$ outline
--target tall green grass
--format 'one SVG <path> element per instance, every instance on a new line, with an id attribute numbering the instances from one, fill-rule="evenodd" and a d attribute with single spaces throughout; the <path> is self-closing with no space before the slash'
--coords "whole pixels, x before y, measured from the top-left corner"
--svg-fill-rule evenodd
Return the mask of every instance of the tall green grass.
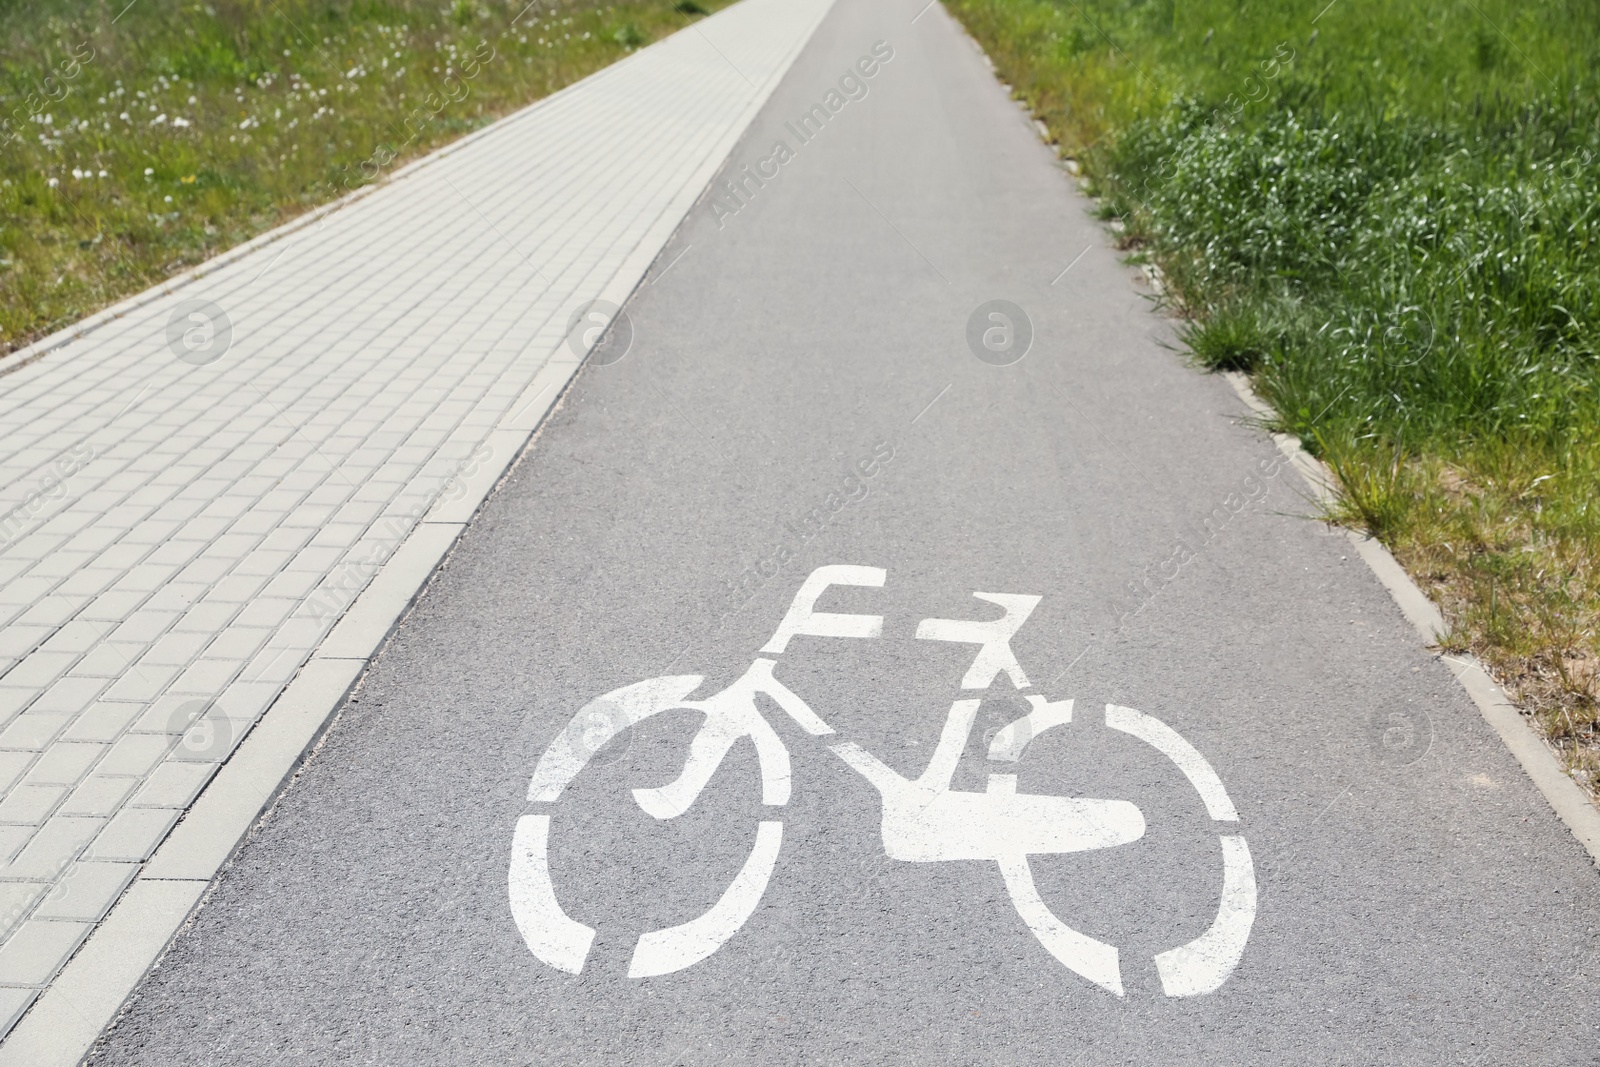
<path id="1" fill-rule="evenodd" d="M 1570 755 L 1580 776 L 1600 770 L 1595 674 L 1600 658 L 1600 82 L 1600 7 L 1579 0 L 1341 1 L 1306 4 L 1143 0 L 948 0 L 1011 82 L 1087 169 L 1106 215 L 1121 218 L 1129 250 L 1159 260 L 1171 283 L 1195 359 L 1212 368 L 1246 370 L 1277 411 L 1279 424 L 1329 461 L 1342 491 L 1335 516 L 1385 539 L 1443 604 L 1454 627 L 1450 645 L 1483 653 Z"/>
<path id="2" fill-rule="evenodd" d="M 1206 357 L 1209 330 L 1226 330 L 1249 357 L 1233 361 L 1259 373 L 1259 383 L 1290 430 L 1308 438 L 1335 431 L 1422 446 L 1515 436 L 1553 447 L 1600 416 L 1595 386 L 1600 330 L 1600 105 L 1578 91 L 1442 121 L 1324 110 L 1291 89 L 1269 101 L 1248 128 L 1218 128 L 1189 106 L 1130 126 L 1114 145 L 1106 172 L 1111 207 L 1136 221 L 1135 231 L 1158 246 L 1176 281 L 1205 317 L 1195 330 L 1197 352 Z"/>
<path id="3" fill-rule="evenodd" d="M 603 67 L 728 0 L 632 0 L 607 4 L 591 0 L 354 0 L 0 0 L 0 355 L 384 174 L 409 159 Z"/>

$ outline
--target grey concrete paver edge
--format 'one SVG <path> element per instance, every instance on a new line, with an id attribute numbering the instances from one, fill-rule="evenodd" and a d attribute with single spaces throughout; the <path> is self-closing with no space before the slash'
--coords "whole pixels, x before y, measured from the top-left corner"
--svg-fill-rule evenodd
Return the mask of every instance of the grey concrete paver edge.
<path id="1" fill-rule="evenodd" d="M 0 1064 L 33 1067 L 79 1062 L 126 997 L 125 988 L 138 981 L 197 904 L 207 885 L 202 881 L 135 881 L 68 966 L 78 977 L 66 987 L 51 986 L 58 995 L 38 1000 L 23 1019 L 29 1024 L 28 1041 L 0 1046 Z"/>

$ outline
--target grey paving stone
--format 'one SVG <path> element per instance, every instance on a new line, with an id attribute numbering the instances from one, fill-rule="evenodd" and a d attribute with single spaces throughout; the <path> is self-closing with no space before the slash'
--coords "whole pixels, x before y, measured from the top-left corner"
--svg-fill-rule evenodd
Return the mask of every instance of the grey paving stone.
<path id="1" fill-rule="evenodd" d="M 58 742 L 42 753 L 26 776 L 26 781 L 33 785 L 76 785 L 108 748 L 102 744 Z"/>
<path id="2" fill-rule="evenodd" d="M 110 636 L 110 640 L 117 640 L 148 645 L 161 636 L 171 625 L 174 620 L 173 615 L 145 610 L 135 612 L 117 627 Z"/>
<path id="3" fill-rule="evenodd" d="M 53 631 L 40 646 L 40 650 L 83 654 L 103 639 L 103 632 L 86 621 L 73 621 Z"/>
<path id="4" fill-rule="evenodd" d="M 31 834 L 17 855 L 0 869 L 0 876 L 25 879 L 55 879 L 94 837 L 105 823 L 105 819 L 64 815 L 57 813 Z"/>
<path id="5" fill-rule="evenodd" d="M 17 617 L 20 623 L 27 625 L 47 624 L 53 626 L 61 625 L 73 617 L 88 601 L 88 596 L 63 595 L 58 587 L 51 596 L 40 602 L 35 604 Z M 31 661 L 31 657 L 18 667 L 25 666 Z"/>
<path id="6" fill-rule="evenodd" d="M 107 699 L 118 700 L 148 701 L 163 693 L 170 682 L 180 674 L 182 669 L 176 666 L 166 666 L 140 661 L 134 665 L 133 669 L 116 680 L 103 694 Z"/>
<path id="7" fill-rule="evenodd" d="M 18 626 L 0 630 L 0 654 L 9 655 L 26 655 L 52 634 L 50 628 L 41 626 L 31 627 L 22 627 Z"/>
<path id="8" fill-rule="evenodd" d="M 238 605 L 209 603 L 203 602 L 189 608 L 173 626 L 173 631 L 200 631 L 214 634 L 222 629 L 232 619 L 240 613 Z"/>
<path id="9" fill-rule="evenodd" d="M 136 808 L 126 806 L 109 821 L 96 837 L 85 853 L 86 858 L 95 861 L 141 862 L 149 857 L 182 813 L 179 809 Z"/>
<path id="10" fill-rule="evenodd" d="M 36 988 L 8 987 L 0 987 L 0 1033 L 8 1032 L 38 997 L 40 991 Z"/>
<path id="11" fill-rule="evenodd" d="M 202 658 L 191 663 L 170 684 L 170 691 L 178 693 L 190 693 L 200 695 L 209 695 L 221 692 L 238 674 L 242 665 L 241 660 Z"/>
<path id="12" fill-rule="evenodd" d="M 138 864 L 88 861 L 78 861 L 67 867 L 63 874 L 39 901 L 32 914 L 35 919 L 67 920 L 92 923 L 101 920 L 138 871 Z"/>
<path id="13" fill-rule="evenodd" d="M 40 695 L 38 690 L 33 687 L 0 686 L 0 722 L 6 721 L 28 705 Z"/>
<path id="14" fill-rule="evenodd" d="M 33 827 L 0 825 L 0 865 L 10 862 L 39 831 Z M 7 876 L 4 868 L 0 866 L 0 877 Z"/>
<path id="15" fill-rule="evenodd" d="M 45 820 L 67 793 L 67 787 L 58 785 L 22 785 L 11 790 L 0 803 L 0 823 L 22 824 L 37 826 Z"/>
<path id="16" fill-rule="evenodd" d="M 98 768 L 100 773 L 106 775 L 145 775 L 155 767 L 171 746 L 172 740 L 168 736 L 155 734 L 129 734 L 118 740 L 104 758 Z"/>
<path id="17" fill-rule="evenodd" d="M 0 751 L 0 790 L 7 790 L 21 778 L 24 772 L 37 758 L 34 753 L 22 751 Z"/>
<path id="18" fill-rule="evenodd" d="M 258 682 L 287 683 L 299 669 L 303 654 L 298 654 L 294 651 L 278 648 L 268 648 L 256 656 L 246 667 L 240 676 L 243 681 Z"/>
<path id="19" fill-rule="evenodd" d="M 43 898 L 52 885 L 47 881 L 11 881 L 0 881 L 0 938 L 8 937 L 30 912 L 36 903 Z"/>
<path id="20" fill-rule="evenodd" d="M 70 551 L 63 547 L 47 554 L 34 566 L 32 573 L 39 577 L 61 579 L 84 568 L 91 557 L 91 553 Z"/>
<path id="21" fill-rule="evenodd" d="M 106 640 L 91 649 L 69 670 L 69 677 L 83 677 L 107 680 L 117 678 L 130 669 L 132 663 L 143 652 L 143 646 L 139 644 L 116 642 Z"/>
<path id="22" fill-rule="evenodd" d="M 293 615 L 303 602 L 299 599 L 284 598 L 271 598 L 263 596 L 256 598 L 238 610 L 234 618 L 237 625 L 250 627 L 259 626 L 276 628 Z"/>
<path id="23" fill-rule="evenodd" d="M 6 683 L 11 686 L 26 686 L 44 689 L 65 673 L 77 657 L 73 653 L 37 651 L 25 659 L 20 664 L 6 675 Z"/>
<path id="24" fill-rule="evenodd" d="M 80 613 L 80 618 L 114 621 L 121 621 L 134 611 L 145 598 L 142 594 L 113 590 L 100 593 L 84 611 Z"/>
<path id="25" fill-rule="evenodd" d="M 80 714 L 60 736 L 59 741 L 78 741 L 111 742 L 120 737 L 144 710 L 146 704 L 137 702 L 98 701 L 95 705 Z"/>
<path id="26" fill-rule="evenodd" d="M 41 694 L 30 710 L 45 713 L 77 713 L 89 707 L 106 685 L 105 679 L 67 676 L 58 680 Z"/>
<path id="27" fill-rule="evenodd" d="M 163 665 L 184 666 L 197 657 L 208 641 L 209 635 L 195 632 L 168 632 L 155 641 L 140 661 Z"/>
<path id="28" fill-rule="evenodd" d="M 66 577 L 57 589 L 64 594 L 76 596 L 94 596 L 111 586 L 119 578 L 119 572 L 106 568 L 93 566 L 83 568 Z"/>
<path id="29" fill-rule="evenodd" d="M 224 691 L 216 702 L 227 716 L 236 720 L 256 720 L 263 714 L 282 691 L 282 686 L 276 683 L 235 680 Z"/>
<path id="30" fill-rule="evenodd" d="M 36 712 L 30 709 L 13 719 L 0 734 L 0 749 L 16 749 L 32 751 L 40 751 L 63 730 L 72 717 L 65 713 L 52 713 Z"/>
<path id="31" fill-rule="evenodd" d="M 114 777 L 92 775 L 75 787 L 57 811 L 63 815 L 92 816 L 108 817 L 117 811 L 142 779 L 134 776 Z"/>
<path id="32" fill-rule="evenodd" d="M 50 979 L 71 956 L 91 928 L 90 923 L 29 919 L 22 924 L 0 948 L 0 983 L 11 985 L 41 985 Z"/>
<path id="33" fill-rule="evenodd" d="M 271 639 L 274 631 L 270 629 L 242 626 L 230 626 L 210 642 L 204 649 L 207 658 L 226 659 L 244 664 Z"/>
<path id="34" fill-rule="evenodd" d="M 134 807 L 149 807 L 179 809 L 186 808 L 216 771 L 216 762 L 204 762 L 169 760 L 161 765 L 144 780 L 144 784 L 128 803 Z"/>

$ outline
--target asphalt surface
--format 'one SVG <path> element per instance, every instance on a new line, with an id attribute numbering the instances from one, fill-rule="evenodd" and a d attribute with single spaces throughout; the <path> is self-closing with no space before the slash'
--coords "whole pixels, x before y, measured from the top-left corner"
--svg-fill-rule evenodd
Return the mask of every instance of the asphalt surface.
<path id="1" fill-rule="evenodd" d="M 840 0 L 724 171 L 786 156 L 737 212 L 702 202 L 627 308 L 633 340 L 620 360 L 588 365 L 304 768 L 93 1055 L 106 1064 L 1130 1064 L 1592 1064 L 1600 1062 L 1600 877 L 1345 539 L 1312 520 L 1299 483 L 1223 381 L 1186 368 L 1164 321 L 1054 158 L 944 11 L 916 0 Z M 989 772 L 1018 773 L 1019 792 L 1129 801 L 1145 823 L 1135 842 L 1030 860 L 1040 899 L 1060 921 L 1119 950 L 1121 997 L 1062 966 L 1022 920 L 995 862 L 890 860 L 879 792 L 827 746 L 847 739 L 909 779 L 928 764 L 953 700 L 982 699 L 952 786 L 982 792 Z M 526 800 L 536 763 L 590 699 L 657 675 L 704 675 L 696 699 L 725 688 L 761 655 L 808 573 L 838 563 L 886 570 L 884 586 L 832 588 L 816 610 L 882 616 L 881 637 L 798 636 L 766 659 L 838 737 L 811 737 L 771 702 L 760 705 L 792 759 L 791 797 L 765 806 L 755 748 L 739 740 L 686 814 L 654 820 L 628 792 L 675 779 L 703 716 L 683 709 L 643 721 L 602 747 L 554 804 Z M 657 977 L 627 977 L 639 934 L 686 922 L 714 906 L 751 853 L 761 820 L 783 823 L 777 865 L 753 915 L 703 962 Z M 548 815 L 550 878 L 565 914 L 597 931 L 579 974 L 561 972 L 530 952 L 507 898 L 514 831 L 528 814 Z M 1213 993 L 1168 997 L 1153 958 L 1203 934 L 1220 909 L 1226 835 L 1247 841 L 1256 889 L 1254 921 L 1238 964 Z M 979 646 L 916 638 L 922 619 L 994 619 L 974 591 L 1042 597 L 1010 643 L 1029 684 L 961 688 Z M 1105 704 L 1136 708 L 1178 731 L 1215 770 L 1240 818 L 1214 822 L 1198 788 L 1153 746 L 1105 725 Z M 1015 768 L 986 760 L 986 745 L 1035 695 L 1076 702 L 1072 722 L 1037 737 Z M 1031 347 L 997 353 L 968 344 L 969 317 L 989 300 L 1012 301 L 1031 322 Z M 807 144 L 786 125 L 820 102 L 878 41 L 893 53 Z"/>

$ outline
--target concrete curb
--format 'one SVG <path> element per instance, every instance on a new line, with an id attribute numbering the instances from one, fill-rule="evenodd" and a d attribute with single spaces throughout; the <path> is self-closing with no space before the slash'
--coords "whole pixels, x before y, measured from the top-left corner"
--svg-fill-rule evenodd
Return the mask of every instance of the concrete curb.
<path id="1" fill-rule="evenodd" d="M 490 457 L 462 482 L 465 492 L 454 500 L 440 500 L 384 564 L 312 656 L 174 828 L 119 901 L 0 1045 L 0 1067 L 63 1067 L 80 1063 L 203 901 L 211 884 L 268 810 L 445 560 L 471 519 L 504 480 L 576 375 L 582 359 L 567 359 L 558 351 L 513 405 L 490 438 Z M 832 8 L 825 7 L 649 229 L 597 296 L 621 307 L 626 303 Z M 619 62 L 404 167 L 385 181 L 363 188 L 20 351 L 0 371 L 6 374 L 165 294 L 319 220 L 565 94 L 616 70 Z"/>
<path id="2" fill-rule="evenodd" d="M 1443 656 L 1456 678 L 1564 824 L 1600 867 L 1600 811 L 1583 790 L 1565 773 L 1555 753 L 1525 719 L 1475 656 Z M 1345 535 L 1428 646 L 1435 646 L 1448 627 L 1440 611 L 1381 542 L 1346 529 Z M 1336 482 L 1332 471 L 1304 450 L 1298 438 L 1275 432 L 1271 436 L 1279 449 L 1305 481 L 1319 503 L 1332 502 Z M 1277 413 L 1255 393 L 1246 375 L 1232 371 L 1223 373 L 1245 404 L 1262 420 L 1272 419 Z M 1160 269 L 1148 263 L 1143 270 L 1158 295 L 1166 290 Z M 1053 143 L 1048 130 L 1018 101 L 1046 144 Z M 992 70 L 996 69 L 981 45 L 970 33 L 965 35 Z M 1082 189 L 1085 183 L 1074 168 L 1068 170 Z"/>
<path id="3" fill-rule="evenodd" d="M 1442 656 L 1464 689 L 1563 822 L 1600 867 L 1600 810 L 1564 771 L 1555 753 L 1528 723 L 1475 656 Z M 1436 644 L 1448 627 L 1438 607 L 1426 596 L 1382 543 L 1347 529 L 1345 535 L 1429 647 Z M 1274 443 L 1304 479 L 1316 500 L 1323 503 L 1331 502 L 1336 482 L 1330 469 L 1303 449 L 1298 438 L 1273 432 Z M 1266 421 L 1277 414 L 1256 394 L 1244 373 L 1222 372 L 1252 413 Z M 1143 270 L 1158 295 L 1166 290 L 1160 269 L 1148 263 Z M 1022 106 L 1046 145 L 1053 143 L 1048 130 Z M 975 37 L 965 34 L 992 71 L 997 69 Z M 1082 190 L 1086 185 L 1074 167 L 1067 170 Z"/>
<path id="4" fill-rule="evenodd" d="M 1600 866 L 1600 810 L 1565 772 L 1557 756 L 1529 724 L 1475 656 L 1442 655 L 1452 673 L 1555 812 L 1596 863 Z M 1435 645 L 1448 626 L 1439 610 L 1381 542 L 1348 529 L 1345 535 L 1429 647 Z M 1274 433 L 1274 443 L 1304 477 L 1314 496 L 1323 503 L 1332 499 L 1333 473 L 1304 450 L 1296 437 Z M 1239 372 L 1224 372 L 1232 387 L 1255 414 L 1267 419 L 1276 413 L 1254 392 L 1247 377 Z"/>

